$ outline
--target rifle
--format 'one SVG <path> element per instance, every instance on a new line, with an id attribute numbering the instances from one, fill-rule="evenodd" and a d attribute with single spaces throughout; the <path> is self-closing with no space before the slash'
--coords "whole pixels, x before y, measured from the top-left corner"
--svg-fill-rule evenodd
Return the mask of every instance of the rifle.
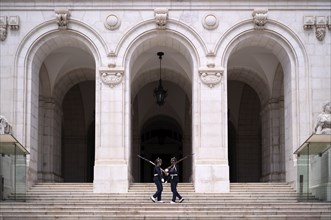
<path id="1" fill-rule="evenodd" d="M 137 155 L 137 156 L 146 161 L 150 163 L 155 166 L 155 163 L 139 155 Z M 160 166 L 161 171 L 165 173 L 166 174 L 165 170 L 163 170 Z"/>

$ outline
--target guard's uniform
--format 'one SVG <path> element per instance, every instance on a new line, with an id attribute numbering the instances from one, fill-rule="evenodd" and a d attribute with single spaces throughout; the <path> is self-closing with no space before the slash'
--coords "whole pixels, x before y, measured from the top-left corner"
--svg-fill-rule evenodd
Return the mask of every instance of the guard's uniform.
<path id="1" fill-rule="evenodd" d="M 153 180 L 157 187 L 157 190 L 153 196 L 155 198 L 157 198 L 157 201 L 161 201 L 161 196 L 163 189 L 162 178 L 163 178 L 160 166 L 158 166 L 158 165 L 154 167 L 154 171 L 153 173 L 154 175 Z"/>
<path id="2" fill-rule="evenodd" d="M 178 169 L 177 169 L 176 165 L 174 165 L 170 168 L 169 172 L 168 181 L 170 181 L 171 185 L 171 190 L 173 194 L 172 202 L 174 202 L 176 201 L 176 197 L 178 197 L 181 203 L 183 201 L 182 197 L 177 191 L 177 185 L 179 181 L 178 173 Z"/>

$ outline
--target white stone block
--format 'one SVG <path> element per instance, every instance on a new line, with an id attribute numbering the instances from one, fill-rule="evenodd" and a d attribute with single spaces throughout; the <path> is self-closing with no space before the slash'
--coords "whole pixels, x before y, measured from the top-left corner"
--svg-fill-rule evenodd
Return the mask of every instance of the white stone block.
<path id="1" fill-rule="evenodd" d="M 100 165 L 96 164 L 94 168 L 94 175 L 93 192 L 96 193 L 124 193 L 128 192 L 128 168 L 126 164 L 119 164 L 113 163 L 115 164 Z"/>
<path id="2" fill-rule="evenodd" d="M 196 192 L 201 193 L 225 193 L 230 192 L 229 172 L 229 168 L 228 165 L 218 164 L 217 165 L 213 164 L 196 164 L 195 169 L 195 188 Z"/>

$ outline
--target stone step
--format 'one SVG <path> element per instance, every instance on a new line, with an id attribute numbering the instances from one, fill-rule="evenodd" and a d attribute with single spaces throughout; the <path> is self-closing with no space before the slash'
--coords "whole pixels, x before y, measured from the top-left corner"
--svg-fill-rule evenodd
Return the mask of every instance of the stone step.
<path id="1" fill-rule="evenodd" d="M 114 210 L 105 210 L 97 208 L 90 210 L 72 210 L 60 209 L 56 210 L 52 209 L 46 210 L 20 210 L 5 212 L 2 211 L 2 215 L 6 216 L 15 215 L 25 215 L 27 216 L 32 214 L 35 215 L 70 215 L 68 214 L 79 215 L 90 214 L 94 213 L 99 215 L 108 216 L 115 216 L 123 214 L 124 211 L 126 215 L 131 215 L 133 216 L 138 214 L 147 216 L 150 215 L 157 215 L 162 216 L 169 215 L 176 216 L 180 214 L 186 214 L 191 216 L 200 215 L 220 215 L 218 216 L 235 214 L 244 215 L 248 215 L 252 214 L 257 215 L 285 215 L 289 216 L 306 215 L 317 215 L 322 213 L 318 210 L 317 211 L 311 210 L 276 210 L 217 210 L 219 209 L 211 210 L 188 210 L 184 207 L 181 209 L 176 209 L 169 211 L 169 209 L 161 209 L 157 208 L 145 210 L 141 209 L 137 210 L 120 210 L 122 209 Z M 323 214 L 331 216 L 331 211 L 324 211 Z"/>
<path id="2" fill-rule="evenodd" d="M 0 208 L 1 216 L 0 220 L 9 219 L 65 219 L 69 220 L 78 219 L 159 219 L 161 215 L 163 219 L 204 219 L 208 220 L 219 219 L 237 219 L 241 218 L 250 219 L 325 219 L 331 215 L 331 203 L 307 202 L 302 203 L 297 201 L 298 195 L 290 186 L 284 183 L 261 184 L 241 183 L 231 184 L 231 189 L 230 193 L 195 193 L 193 183 L 180 183 L 177 190 L 186 198 L 183 204 L 170 204 L 169 202 L 172 196 L 170 189 L 170 185 L 165 184 L 162 199 L 168 203 L 154 203 L 148 198 L 155 192 L 156 188 L 154 183 L 134 183 L 130 185 L 128 193 L 103 193 L 99 194 L 93 193 L 93 186 L 91 183 L 85 184 L 63 183 L 53 184 L 48 183 L 46 184 L 38 184 L 30 189 L 27 193 L 25 202 L 2 202 Z"/>
<path id="3" fill-rule="evenodd" d="M 201 215 L 189 216 L 185 214 L 178 214 L 176 217 L 172 216 L 167 216 L 169 215 L 162 216 L 162 219 L 167 220 L 175 220 L 173 219 L 182 220 L 186 219 L 195 220 L 221 220 L 219 219 L 226 220 L 236 220 L 240 219 L 253 220 L 285 220 L 283 219 L 292 220 L 328 220 L 330 219 L 328 215 L 302 215 L 300 214 L 296 216 L 291 217 L 284 215 L 238 215 L 240 214 L 232 215 L 221 215 L 223 216 L 207 214 L 209 215 Z M 18 220 L 22 219 L 27 220 L 53 220 L 57 219 L 70 220 L 88 220 L 95 219 L 99 220 L 104 219 L 129 220 L 160 220 L 160 216 L 137 216 L 122 214 L 117 216 L 113 218 L 108 218 L 102 215 L 95 214 L 91 215 L 75 215 L 72 214 L 68 215 L 57 215 L 55 216 L 35 215 L 31 217 L 23 215 L 3 216 L 2 220 Z"/>
<path id="4" fill-rule="evenodd" d="M 231 211 L 235 212 L 240 211 L 250 211 L 253 209 L 261 211 L 281 211 L 286 211 L 290 212 L 294 210 L 297 212 L 299 211 L 308 212 L 331 212 L 331 208 L 324 206 L 309 207 L 301 206 L 290 207 L 282 206 L 278 207 L 272 206 L 262 206 L 260 207 L 256 205 L 248 207 L 236 206 L 225 206 L 221 207 L 216 205 L 212 206 L 195 206 L 192 204 L 177 204 L 173 208 L 174 204 L 169 203 L 159 204 L 154 204 L 148 203 L 143 206 L 139 206 L 139 211 L 146 211 L 155 210 L 156 206 L 158 210 L 163 211 L 169 210 L 170 207 L 172 210 L 193 211 Z M 41 205 L 27 206 L 21 207 L 17 206 L 13 207 L 14 206 L 1 207 L 1 213 L 11 212 L 16 211 L 18 207 L 20 212 L 27 212 L 50 211 L 80 211 L 90 211 L 92 212 L 97 210 L 100 211 L 125 211 L 133 207 L 125 204 L 117 205 L 101 205 L 96 207 L 83 205 L 79 206 L 70 204 L 65 206 L 57 205 L 49 206 Z"/>

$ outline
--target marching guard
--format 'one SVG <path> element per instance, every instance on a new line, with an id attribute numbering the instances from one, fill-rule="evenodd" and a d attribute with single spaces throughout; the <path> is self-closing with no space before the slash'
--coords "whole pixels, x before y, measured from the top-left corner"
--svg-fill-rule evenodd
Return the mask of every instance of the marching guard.
<path id="1" fill-rule="evenodd" d="M 156 185 L 157 189 L 157 190 L 154 195 L 153 194 L 150 198 L 154 203 L 156 202 L 163 203 L 163 201 L 161 199 L 161 197 L 163 189 L 163 184 L 162 184 L 164 181 L 161 169 L 162 161 L 162 159 L 161 158 L 157 158 L 155 161 L 155 165 L 153 174 L 154 174 L 153 180 Z"/>
<path id="2" fill-rule="evenodd" d="M 185 200 L 184 199 L 178 192 L 177 189 L 177 185 L 179 181 L 178 173 L 178 169 L 176 166 L 177 159 L 175 157 L 171 158 L 171 166 L 168 171 L 167 169 L 164 171 L 168 172 L 168 177 L 167 182 L 171 181 L 170 182 L 171 186 L 171 190 L 173 194 L 172 201 L 169 203 L 176 203 L 176 199 L 178 196 L 179 200 L 179 203 L 181 203 Z"/>

